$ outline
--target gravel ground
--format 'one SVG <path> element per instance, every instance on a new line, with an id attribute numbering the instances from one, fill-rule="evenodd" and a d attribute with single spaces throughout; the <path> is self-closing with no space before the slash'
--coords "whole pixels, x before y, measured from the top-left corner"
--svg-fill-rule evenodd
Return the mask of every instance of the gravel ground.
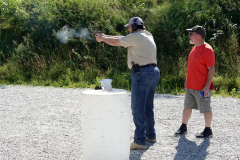
<path id="1" fill-rule="evenodd" d="M 19 159 L 23 160 L 38 159 L 48 159 L 61 160 L 70 159 L 83 160 L 80 114 L 81 96 L 82 89 L 70 89 L 47 87 L 15 86 L 8 85 L 0 87 L 0 160 L 11 160 Z M 188 135 L 174 138 L 173 134 L 180 126 L 184 99 L 184 95 L 178 95 L 176 96 L 164 94 L 155 94 L 155 115 L 157 139 L 158 142 L 154 144 L 148 143 L 148 150 L 142 151 L 138 150 L 130 152 L 130 160 L 179 160 L 177 159 L 188 160 L 197 159 L 201 160 L 206 159 L 212 160 L 227 159 L 240 159 L 240 120 L 239 116 L 240 112 L 240 99 L 216 97 L 212 98 L 213 116 L 212 126 L 213 134 L 213 138 L 209 139 L 197 139 L 193 136 L 204 129 L 204 116 L 197 111 L 194 111 L 188 125 Z M 131 133 L 135 132 L 131 114 L 130 113 Z"/>

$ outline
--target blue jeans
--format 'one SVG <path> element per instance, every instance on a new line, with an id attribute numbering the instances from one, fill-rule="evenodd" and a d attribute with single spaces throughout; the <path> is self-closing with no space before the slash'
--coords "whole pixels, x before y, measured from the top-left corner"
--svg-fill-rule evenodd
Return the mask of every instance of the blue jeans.
<path id="1" fill-rule="evenodd" d="M 132 71 L 131 74 L 132 81 L 131 90 L 131 106 L 133 118 L 133 121 L 136 127 L 134 135 L 134 142 L 137 144 L 142 145 L 146 145 L 146 137 L 150 139 L 155 139 L 156 135 L 154 125 L 155 124 L 154 117 L 154 106 L 153 102 L 154 98 L 154 94 L 159 80 L 160 74 L 158 67 L 150 66 L 152 67 L 141 68 L 139 72 L 136 72 Z"/>

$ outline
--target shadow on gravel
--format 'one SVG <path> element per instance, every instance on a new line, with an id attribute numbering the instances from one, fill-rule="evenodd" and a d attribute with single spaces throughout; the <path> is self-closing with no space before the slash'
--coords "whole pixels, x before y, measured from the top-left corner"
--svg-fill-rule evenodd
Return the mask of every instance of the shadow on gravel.
<path id="1" fill-rule="evenodd" d="M 6 89 L 6 86 L 0 86 L 0 89 Z"/>
<path id="2" fill-rule="evenodd" d="M 129 160 L 140 160 L 142 155 L 143 155 L 145 151 L 146 151 L 153 145 L 155 144 L 147 142 L 147 150 L 130 150 L 130 153 Z"/>
<path id="3" fill-rule="evenodd" d="M 174 158 L 174 160 L 178 160 L 182 159 L 187 160 L 191 160 L 196 159 L 201 160 L 205 160 L 207 155 L 210 154 L 207 151 L 207 149 L 210 145 L 209 138 L 205 139 L 203 139 L 203 142 L 199 145 L 196 144 L 196 142 L 186 139 L 185 135 L 181 135 L 179 139 L 178 146 L 176 147 L 177 153 Z"/>

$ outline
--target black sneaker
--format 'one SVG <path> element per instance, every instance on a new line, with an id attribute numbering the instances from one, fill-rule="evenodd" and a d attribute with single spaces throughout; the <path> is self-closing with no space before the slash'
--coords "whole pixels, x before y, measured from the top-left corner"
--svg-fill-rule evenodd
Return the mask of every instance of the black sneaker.
<path id="1" fill-rule="evenodd" d="M 205 129 L 202 133 L 198 133 L 196 134 L 196 138 L 212 138 L 213 136 L 212 131 L 211 130 L 207 131 Z"/>
<path id="2" fill-rule="evenodd" d="M 178 136 L 183 135 L 187 133 L 187 128 L 185 127 L 180 127 L 177 132 L 174 133 L 175 136 Z"/>

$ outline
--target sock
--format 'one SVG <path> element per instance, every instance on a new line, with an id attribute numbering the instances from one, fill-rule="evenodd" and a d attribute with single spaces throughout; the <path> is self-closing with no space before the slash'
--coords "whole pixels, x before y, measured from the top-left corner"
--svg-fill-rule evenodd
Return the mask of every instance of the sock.
<path id="1" fill-rule="evenodd" d="M 205 130 L 207 132 L 211 132 L 211 131 L 210 127 L 205 127 L 204 131 Z"/>
<path id="2" fill-rule="evenodd" d="M 181 128 L 183 128 L 187 130 L 187 124 L 182 123 Z"/>

